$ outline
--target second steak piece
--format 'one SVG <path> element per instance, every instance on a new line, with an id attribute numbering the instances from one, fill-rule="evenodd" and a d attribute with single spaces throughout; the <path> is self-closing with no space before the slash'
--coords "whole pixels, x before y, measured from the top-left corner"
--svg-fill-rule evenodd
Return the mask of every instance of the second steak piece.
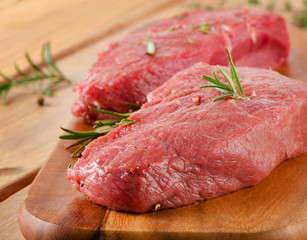
<path id="1" fill-rule="evenodd" d="M 108 44 L 100 54 L 97 61 L 89 71 L 84 81 L 74 87 L 75 97 L 75 102 L 71 108 L 74 115 L 88 122 L 104 117 L 88 109 L 88 105 L 96 108 L 124 112 L 129 111 L 129 106 L 125 102 L 146 103 L 146 94 L 157 88 L 180 70 L 187 68 L 200 61 L 210 64 L 228 65 L 224 50 L 227 45 L 230 51 L 237 66 L 249 66 L 275 69 L 288 58 L 289 42 L 283 18 L 276 14 L 262 10 L 252 10 L 245 8 L 233 8 L 208 12 L 201 10 L 185 13 L 152 26 L 144 32 L 132 34 L 119 41 Z M 145 55 L 147 38 L 155 45 L 156 51 L 151 55 Z"/>

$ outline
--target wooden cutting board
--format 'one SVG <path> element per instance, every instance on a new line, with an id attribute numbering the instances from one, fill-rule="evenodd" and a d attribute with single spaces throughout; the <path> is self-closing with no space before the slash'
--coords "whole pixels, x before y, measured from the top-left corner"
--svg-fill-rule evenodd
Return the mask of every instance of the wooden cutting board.
<path id="1" fill-rule="evenodd" d="M 70 153 L 65 148 L 70 142 L 61 140 L 56 147 L 34 181 L 20 208 L 19 217 L 19 225 L 25 239 L 288 239 L 307 239 L 307 154 L 283 162 L 264 180 L 256 186 L 248 188 L 211 200 L 175 209 L 143 214 L 132 214 L 113 211 L 92 203 L 85 198 L 82 194 L 72 188 L 66 177 L 67 166 L 76 162 L 70 158 Z M 291 27 L 289 30 L 292 44 L 290 56 L 287 63 L 279 70 L 284 74 L 307 82 L 307 52 L 305 38 L 299 30 Z M 69 127 L 78 130 L 87 130 L 88 126 L 74 119 Z"/>

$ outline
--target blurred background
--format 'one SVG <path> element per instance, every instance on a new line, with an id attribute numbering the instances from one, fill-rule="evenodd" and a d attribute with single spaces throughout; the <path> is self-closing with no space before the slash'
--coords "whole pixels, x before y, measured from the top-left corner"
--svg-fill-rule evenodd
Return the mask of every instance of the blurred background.
<path id="1" fill-rule="evenodd" d="M 19 63 L 22 69 L 26 67 L 25 61 L 23 55 L 25 51 L 29 52 L 35 61 L 40 61 L 40 48 L 46 40 L 52 42 L 53 53 L 57 59 L 62 58 L 105 37 L 110 34 L 143 19 L 164 11 L 183 11 L 195 8 L 202 8 L 211 10 L 222 7 L 235 6 L 249 6 L 266 9 L 280 13 L 286 18 L 288 22 L 303 28 L 307 28 L 307 0 L 218 0 L 214 1 L 204 0 L 195 1 L 185 0 L 157 0 L 153 1 L 137 0 L 126 1 L 124 0 L 110 1 L 104 0 L 65 0 L 61 1 L 47 0 L 0 0 L 0 69 L 7 74 L 14 74 L 13 62 Z"/>

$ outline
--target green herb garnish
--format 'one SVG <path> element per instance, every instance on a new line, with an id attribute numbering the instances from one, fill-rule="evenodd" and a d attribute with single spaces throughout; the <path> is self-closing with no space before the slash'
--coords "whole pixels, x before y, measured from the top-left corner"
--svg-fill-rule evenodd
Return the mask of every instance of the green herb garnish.
<path id="1" fill-rule="evenodd" d="M 119 126 L 120 125 L 126 126 L 135 122 L 135 120 L 126 118 L 135 112 L 125 113 L 120 113 L 102 110 L 91 107 L 89 107 L 91 110 L 102 113 L 117 117 L 116 119 L 111 119 L 99 120 L 95 121 L 93 128 L 95 129 L 88 131 L 76 131 L 60 127 L 61 129 L 69 134 L 59 136 L 60 139 L 64 139 L 71 140 L 78 139 L 80 140 L 68 146 L 67 149 L 69 149 L 78 146 L 78 147 L 71 155 L 73 158 L 80 157 L 83 150 L 90 142 L 99 137 L 107 134 L 110 130 Z"/>
<path id="2" fill-rule="evenodd" d="M 192 29 L 197 29 L 202 32 L 208 34 L 210 33 L 210 25 L 211 25 L 210 23 L 206 23 L 206 24 L 197 25 L 189 27 Z"/>
<path id="3" fill-rule="evenodd" d="M 215 71 L 213 71 L 213 74 L 214 78 L 212 78 L 208 76 L 202 75 L 203 78 L 211 83 L 211 85 L 207 85 L 199 87 L 200 88 L 214 88 L 224 94 L 213 99 L 213 102 L 226 97 L 230 97 L 240 99 L 246 99 L 246 97 L 244 93 L 237 75 L 232 58 L 227 47 L 226 46 L 226 51 L 230 69 L 231 75 L 231 76 L 225 71 L 221 68 L 219 68 L 220 73 L 223 75 L 228 82 L 229 86 L 220 81 L 217 77 Z M 237 90 L 238 87 L 239 93 Z"/>
<path id="4" fill-rule="evenodd" d="M 275 2 L 273 1 L 271 1 L 266 5 L 266 9 L 270 11 L 272 11 L 275 7 Z"/>
<path id="5" fill-rule="evenodd" d="M 155 46 L 153 42 L 147 37 L 146 38 L 146 49 L 145 54 L 150 55 L 156 54 L 155 53 Z"/>
<path id="6" fill-rule="evenodd" d="M 7 94 L 12 87 L 18 85 L 24 85 L 26 88 L 29 83 L 34 82 L 40 82 L 39 91 L 40 93 L 47 96 L 51 96 L 54 89 L 57 84 L 64 82 L 70 83 L 70 82 L 59 69 L 56 65 L 51 55 L 50 50 L 50 42 L 48 42 L 43 45 L 42 50 L 42 56 L 43 64 L 45 68 L 44 70 L 34 63 L 28 53 L 25 53 L 25 57 L 30 67 L 30 73 L 26 73 L 21 71 L 17 64 L 14 65 L 18 76 L 16 77 L 10 77 L 0 72 L 0 76 L 6 81 L 0 83 L 0 95 L 2 99 L 3 104 L 6 104 L 6 98 Z"/>
<path id="7" fill-rule="evenodd" d="M 192 3 L 191 7 L 194 9 L 198 9 L 202 8 L 202 4 L 200 3 Z"/>
<path id="8" fill-rule="evenodd" d="M 110 111 L 98 109 L 94 108 L 90 106 L 89 105 L 89 109 L 97 112 L 113 116 L 120 118 L 126 118 L 130 116 L 131 114 L 131 112 L 127 113 L 121 113 Z"/>
<path id="9" fill-rule="evenodd" d="M 174 17 L 178 19 L 182 19 L 186 17 L 182 15 L 175 15 Z"/>
<path id="10" fill-rule="evenodd" d="M 125 126 L 131 124 L 135 122 L 135 120 L 129 119 L 122 119 L 119 123 L 119 125 L 121 125 Z"/>
<path id="11" fill-rule="evenodd" d="M 195 43 L 194 40 L 187 40 L 183 43 L 190 44 L 194 44 Z"/>
<path id="12" fill-rule="evenodd" d="M 167 30 L 166 28 L 166 32 L 170 32 L 174 30 L 176 28 L 176 24 L 171 25 Z"/>
<path id="13" fill-rule="evenodd" d="M 301 28 L 307 28 L 307 1 L 304 1 L 304 9 L 300 10 L 300 11 L 293 15 L 293 20 L 295 25 Z"/>
<path id="14" fill-rule="evenodd" d="M 292 10 L 292 6 L 291 2 L 287 1 L 284 3 L 284 6 L 285 10 L 290 11 Z"/>
<path id="15" fill-rule="evenodd" d="M 259 0 L 248 0 L 248 3 L 251 4 L 256 5 L 260 4 Z"/>
<path id="16" fill-rule="evenodd" d="M 138 108 L 139 108 L 143 105 L 137 103 L 125 102 L 126 105 Z"/>
<path id="17" fill-rule="evenodd" d="M 205 10 L 210 11 L 214 10 L 215 8 L 214 7 L 210 5 L 206 5 L 205 8 Z"/>

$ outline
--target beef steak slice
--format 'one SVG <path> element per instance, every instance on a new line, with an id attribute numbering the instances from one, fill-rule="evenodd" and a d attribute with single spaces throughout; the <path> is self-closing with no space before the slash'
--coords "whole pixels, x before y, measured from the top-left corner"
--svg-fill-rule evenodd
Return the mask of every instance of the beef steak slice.
<path id="1" fill-rule="evenodd" d="M 103 51 L 99 54 L 98 59 L 89 71 L 84 81 L 74 87 L 76 101 L 71 108 L 74 115 L 88 122 L 92 122 L 97 119 L 106 117 L 89 109 L 88 105 L 97 108 L 125 112 L 129 110 L 129 106 L 125 102 L 146 103 L 146 94 L 157 88 L 179 71 L 189 67 L 198 62 L 203 62 L 213 65 L 228 65 L 224 50 L 226 45 L 230 49 L 233 59 L 237 66 L 247 66 L 269 68 L 275 69 L 286 60 L 289 50 L 289 41 L 284 20 L 281 16 L 264 10 L 252 10 L 245 8 L 232 8 L 208 12 L 200 10 L 184 13 L 181 19 L 174 17 L 152 26 L 143 32 L 131 34 L 121 40 L 106 45 Z M 155 55 L 145 55 L 147 37 L 154 43 L 156 50 Z M 209 35 L 201 31 L 194 26 L 209 23 Z M 166 30 L 173 26 L 172 32 Z"/>
<path id="2" fill-rule="evenodd" d="M 191 68 L 181 71 L 159 88 L 148 95 L 148 102 L 137 112 L 129 118 L 136 120 L 133 124 L 116 128 L 107 135 L 99 138 L 88 145 L 73 169 L 68 169 L 68 178 L 74 186 L 92 201 L 112 209 L 140 213 L 154 210 L 155 206 L 165 209 L 187 205 L 198 201 L 210 199 L 259 183 L 283 160 L 297 156 L 307 151 L 307 84 L 281 75 L 274 71 L 244 67 L 237 67 L 237 72 L 245 93 L 250 99 L 242 100 L 226 98 L 212 103 L 212 99 L 222 94 L 214 89 L 199 89 L 199 86 L 208 84 L 200 75 L 212 76 L 212 71 L 217 70 L 218 66 L 212 66 L 199 62 Z M 218 78 L 223 79 L 219 73 Z"/>

